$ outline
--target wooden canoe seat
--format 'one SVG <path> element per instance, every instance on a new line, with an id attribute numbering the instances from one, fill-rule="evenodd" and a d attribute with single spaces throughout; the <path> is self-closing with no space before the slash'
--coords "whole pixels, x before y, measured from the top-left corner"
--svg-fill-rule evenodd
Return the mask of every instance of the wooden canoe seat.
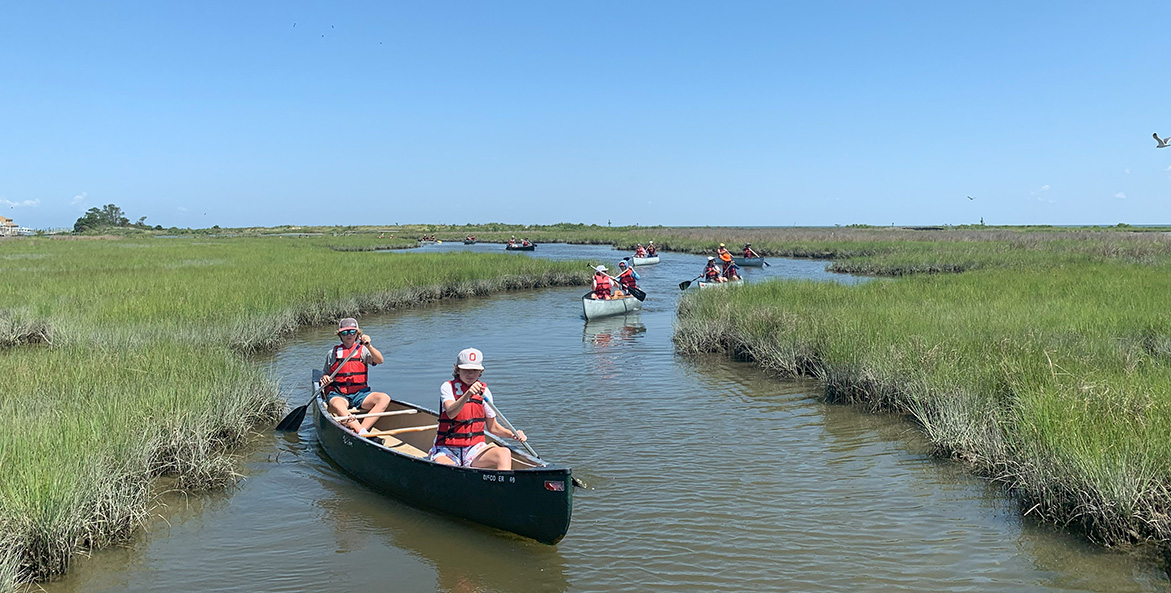
<path id="1" fill-rule="evenodd" d="M 393 436 L 388 435 L 380 437 L 384 446 L 404 454 L 420 458 L 427 458 L 428 452 L 420 449 Z M 362 410 L 356 408 L 348 410 L 350 415 L 362 414 Z"/>
<path id="2" fill-rule="evenodd" d="M 412 456 L 420 458 L 426 458 L 428 453 L 413 446 L 393 436 L 382 436 L 383 445 L 393 450 Z"/>

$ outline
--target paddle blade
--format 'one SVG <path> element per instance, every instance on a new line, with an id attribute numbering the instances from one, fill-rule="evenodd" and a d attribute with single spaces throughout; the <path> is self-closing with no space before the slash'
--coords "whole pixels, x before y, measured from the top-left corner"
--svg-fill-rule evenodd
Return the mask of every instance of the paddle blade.
<path id="1" fill-rule="evenodd" d="M 298 430 L 304 419 L 308 405 L 302 405 L 293 410 L 277 425 L 275 430 L 279 432 L 286 432 Z"/>
<path id="2" fill-rule="evenodd" d="M 690 280 L 679 283 L 679 286 L 678 284 L 680 290 L 687 290 L 692 283 L 692 282 L 693 281 Z"/>
<path id="3" fill-rule="evenodd" d="M 641 302 L 645 300 L 647 296 L 645 292 L 640 289 L 636 287 L 630 287 L 629 291 L 635 298 Z"/>

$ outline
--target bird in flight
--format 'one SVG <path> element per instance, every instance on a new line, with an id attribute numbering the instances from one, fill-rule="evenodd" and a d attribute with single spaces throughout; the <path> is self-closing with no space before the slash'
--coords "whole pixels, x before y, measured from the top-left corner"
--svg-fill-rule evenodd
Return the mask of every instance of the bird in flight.
<path id="1" fill-rule="evenodd" d="M 1167 141 L 1171 140 L 1171 136 L 1164 138 L 1160 139 L 1157 133 L 1153 133 L 1153 137 L 1157 142 L 1157 148 L 1163 148 L 1171 146 L 1171 144 Z"/>
<path id="2" fill-rule="evenodd" d="M 974 198 L 970 195 L 966 197 L 970 200 L 974 200 Z"/>

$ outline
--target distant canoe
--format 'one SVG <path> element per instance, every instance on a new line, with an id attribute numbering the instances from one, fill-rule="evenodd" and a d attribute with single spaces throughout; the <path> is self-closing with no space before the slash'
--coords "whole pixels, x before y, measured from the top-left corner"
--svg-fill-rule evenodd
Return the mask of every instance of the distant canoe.
<path id="1" fill-rule="evenodd" d="M 764 258 L 760 257 L 747 258 L 741 257 L 733 257 L 734 262 L 739 266 L 744 267 L 763 267 L 764 262 Z"/>
<path id="2" fill-rule="evenodd" d="M 645 265 L 650 265 L 660 263 L 660 259 L 658 255 L 651 257 L 631 257 L 632 265 L 636 266 Z"/>
<path id="3" fill-rule="evenodd" d="M 582 297 L 583 307 L 583 315 L 585 319 L 590 320 L 605 317 L 625 314 L 629 312 L 640 310 L 642 302 L 630 295 L 621 298 L 606 300 L 589 298 L 592 293 L 588 293 Z"/>
<path id="4" fill-rule="evenodd" d="M 323 450 L 335 463 L 355 478 L 409 504 L 453 515 L 549 544 L 555 544 L 563 538 L 570 525 L 573 489 L 571 468 L 557 464 L 541 465 L 539 461 L 518 451 L 512 451 L 513 470 L 503 471 L 447 466 L 427 460 L 427 451 L 434 442 L 438 416 L 437 412 L 409 403 L 392 400 L 388 411 L 401 413 L 380 418 L 371 431 L 376 435 L 382 434 L 382 444 L 360 437 L 330 416 L 319 396 L 311 405 L 316 433 Z M 504 443 L 486 435 L 490 442 Z M 315 380 L 321 375 L 318 369 L 314 374 Z"/>
<path id="5" fill-rule="evenodd" d="M 731 286 L 738 286 L 744 283 L 743 279 L 725 282 L 710 282 L 700 281 L 696 283 L 699 289 L 711 288 L 721 288 Z"/>
<path id="6" fill-rule="evenodd" d="M 466 245 L 471 245 L 476 244 L 476 241 L 474 240 L 465 240 L 462 242 Z"/>
<path id="7" fill-rule="evenodd" d="M 508 244 L 506 244 L 505 250 L 516 251 L 534 251 L 537 244 L 531 244 L 527 246 Z"/>

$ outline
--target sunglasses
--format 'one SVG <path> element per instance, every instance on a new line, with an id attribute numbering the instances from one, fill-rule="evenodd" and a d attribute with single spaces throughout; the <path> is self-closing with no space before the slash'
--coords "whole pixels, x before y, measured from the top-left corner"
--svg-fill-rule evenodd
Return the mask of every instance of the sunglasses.
<path id="1" fill-rule="evenodd" d="M 343 336 L 350 335 L 354 335 L 356 334 L 358 330 L 352 329 L 345 329 L 347 330 L 342 330 L 338 332 L 340 336 L 341 335 Z"/>

